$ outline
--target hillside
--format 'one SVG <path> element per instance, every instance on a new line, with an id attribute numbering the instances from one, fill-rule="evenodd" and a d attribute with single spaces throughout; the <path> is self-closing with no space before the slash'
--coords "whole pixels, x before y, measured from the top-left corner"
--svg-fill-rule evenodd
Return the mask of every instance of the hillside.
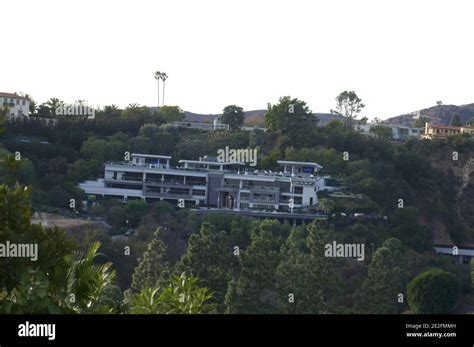
<path id="1" fill-rule="evenodd" d="M 257 110 L 244 111 L 245 121 L 245 125 L 251 126 L 256 125 L 263 126 L 264 122 L 265 114 L 268 111 L 265 109 L 261 109 Z M 186 120 L 192 122 L 207 123 L 211 123 L 215 118 L 219 114 L 204 114 L 196 113 L 189 111 L 185 111 Z M 343 118 L 339 115 L 328 113 L 313 113 L 320 120 L 318 124 L 320 126 L 324 126 L 331 121 L 335 119 L 341 120 Z M 150 107 L 151 112 L 156 111 L 157 107 Z"/>
<path id="2" fill-rule="evenodd" d="M 419 111 L 420 116 L 428 117 L 432 124 L 448 125 L 454 115 L 458 113 L 460 117 L 462 124 L 466 124 L 474 115 L 474 103 L 472 104 L 462 105 L 458 106 L 454 105 L 439 105 L 423 109 Z M 387 119 L 385 123 L 413 126 L 416 121 L 416 116 L 413 115 L 417 113 L 417 111 L 405 114 Z"/>

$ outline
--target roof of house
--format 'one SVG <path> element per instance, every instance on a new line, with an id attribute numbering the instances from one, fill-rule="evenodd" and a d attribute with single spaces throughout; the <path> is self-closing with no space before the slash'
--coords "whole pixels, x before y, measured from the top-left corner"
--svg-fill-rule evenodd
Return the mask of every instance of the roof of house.
<path id="1" fill-rule="evenodd" d="M 10 93 L 8 93 L 0 92 L 0 97 L 5 98 L 22 99 L 28 100 L 27 98 L 16 94 Z"/>
<path id="2" fill-rule="evenodd" d="M 290 161 L 279 160 L 276 162 L 280 165 L 293 165 L 308 166 L 320 168 L 324 168 L 322 166 L 317 163 L 312 162 L 308 162 Z"/>
<path id="3" fill-rule="evenodd" d="M 142 154 L 138 153 L 132 153 L 132 157 L 137 157 L 154 158 L 169 159 L 173 158 L 171 156 L 159 155 Z"/>

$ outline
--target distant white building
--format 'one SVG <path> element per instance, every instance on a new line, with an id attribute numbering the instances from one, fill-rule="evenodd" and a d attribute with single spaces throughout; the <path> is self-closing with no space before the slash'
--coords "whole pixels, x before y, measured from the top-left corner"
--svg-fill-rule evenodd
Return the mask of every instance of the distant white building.
<path id="1" fill-rule="evenodd" d="M 239 213 L 239 211 L 269 211 L 273 214 L 293 212 L 293 208 L 298 209 L 308 209 L 318 204 L 318 191 L 326 190 L 331 191 L 335 188 L 326 185 L 326 178 L 318 174 L 323 167 L 314 162 L 278 161 L 283 171 L 275 172 L 246 168 L 243 162 L 220 162 L 215 158 L 204 157 L 197 160 L 180 160 L 177 167 L 170 166 L 171 156 L 132 153 L 132 161 L 126 162 L 106 163 L 104 177 L 95 181 L 89 180 L 78 185 L 90 199 L 115 196 L 126 201 L 133 199 L 142 199 L 148 202 L 163 200 L 175 205 L 181 200 L 189 207 L 202 207 L 229 210 Z"/>
<path id="2" fill-rule="evenodd" d="M 374 136 L 376 135 L 370 130 L 375 126 L 383 126 L 391 129 L 392 133 L 391 139 L 397 141 L 404 141 L 409 138 L 419 138 L 424 134 L 423 128 L 418 128 L 401 125 L 387 124 L 380 123 L 382 124 L 368 123 L 370 124 L 363 124 L 355 126 L 356 130 L 363 134 Z"/>
<path id="3" fill-rule="evenodd" d="M 181 128 L 185 128 L 203 130 L 208 131 L 225 130 L 229 130 L 229 125 L 221 123 L 221 116 L 219 115 L 213 120 L 212 124 L 210 123 L 191 122 L 185 121 L 176 121 L 172 124 L 176 127 Z M 252 131 L 257 130 L 265 132 L 269 129 L 266 128 L 258 127 L 241 126 L 239 130 L 248 131 Z"/>
<path id="4" fill-rule="evenodd" d="M 29 106 L 30 102 L 27 98 L 20 96 L 16 94 L 0 92 L 0 107 L 9 107 L 9 117 L 18 117 L 29 116 Z"/>

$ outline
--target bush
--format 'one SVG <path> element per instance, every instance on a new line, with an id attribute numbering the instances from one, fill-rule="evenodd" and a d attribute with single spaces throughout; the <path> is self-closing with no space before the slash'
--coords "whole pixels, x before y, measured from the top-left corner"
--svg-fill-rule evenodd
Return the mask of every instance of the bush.
<path id="1" fill-rule="evenodd" d="M 436 314 L 451 313 L 458 299 L 459 283 L 458 279 L 452 274 L 446 271 L 437 269 L 431 269 L 417 275 L 409 284 L 407 288 L 407 297 L 409 306 L 414 313 L 421 314 Z"/>

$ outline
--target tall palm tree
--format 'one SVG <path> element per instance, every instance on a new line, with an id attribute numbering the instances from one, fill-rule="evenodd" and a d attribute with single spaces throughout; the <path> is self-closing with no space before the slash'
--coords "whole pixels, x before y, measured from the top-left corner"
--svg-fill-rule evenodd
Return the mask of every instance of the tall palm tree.
<path id="1" fill-rule="evenodd" d="M 168 77 L 167 73 L 162 73 L 161 78 L 163 82 L 163 92 L 162 105 L 164 105 L 165 95 L 165 82 Z"/>
<path id="2" fill-rule="evenodd" d="M 64 102 L 57 98 L 51 98 L 46 102 L 43 104 L 49 109 L 51 117 L 52 116 L 54 116 L 56 112 L 56 108 L 63 104 L 64 104 Z"/>
<path id="3" fill-rule="evenodd" d="M 162 77 L 162 73 L 160 71 L 156 71 L 154 75 L 155 79 L 157 80 L 158 88 L 158 110 L 159 112 L 160 102 L 160 92 L 159 88 L 160 80 Z"/>

